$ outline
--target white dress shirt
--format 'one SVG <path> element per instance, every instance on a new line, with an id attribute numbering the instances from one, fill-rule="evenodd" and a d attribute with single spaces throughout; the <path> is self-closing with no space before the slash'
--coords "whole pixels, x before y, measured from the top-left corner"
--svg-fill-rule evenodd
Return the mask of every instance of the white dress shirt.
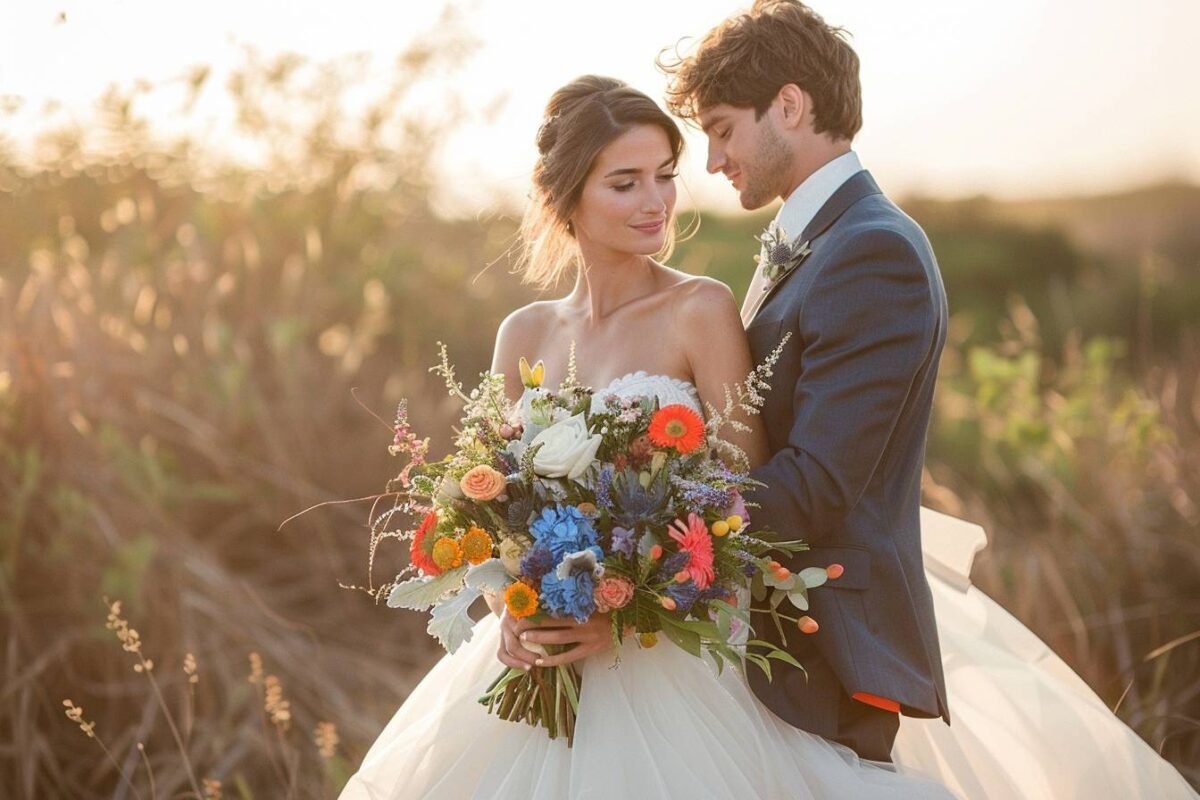
<path id="1" fill-rule="evenodd" d="M 775 223 L 784 230 L 791 243 L 798 239 L 817 213 L 840 187 L 851 177 L 863 169 L 857 154 L 852 150 L 825 164 L 806 179 L 790 194 L 777 213 Z M 761 262 L 755 271 L 745 297 L 741 313 L 744 325 L 748 325 L 753 318 L 769 284 L 763 272 L 763 266 Z"/>

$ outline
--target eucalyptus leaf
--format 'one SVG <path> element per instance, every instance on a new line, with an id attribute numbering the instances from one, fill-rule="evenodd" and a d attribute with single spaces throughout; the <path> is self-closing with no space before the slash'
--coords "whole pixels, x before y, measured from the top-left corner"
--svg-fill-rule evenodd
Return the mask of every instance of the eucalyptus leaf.
<path id="1" fill-rule="evenodd" d="M 808 589 L 819 587 L 824 584 L 829 579 L 826 570 L 820 567 L 809 567 L 800 571 L 799 575 L 801 580 Z"/>
<path id="2" fill-rule="evenodd" d="M 766 595 L 766 589 L 762 573 L 756 571 L 751 582 L 751 595 L 755 601 L 762 601 Z"/>
<path id="3" fill-rule="evenodd" d="M 791 592 L 787 593 L 787 597 L 794 607 L 801 611 L 809 611 L 809 603 L 807 595 L 807 590 L 803 587 L 798 587 Z"/>
<path id="4" fill-rule="evenodd" d="M 386 602 L 389 607 L 423 611 L 428 609 L 445 595 L 460 588 L 467 569 L 464 565 L 437 576 L 422 576 L 411 579 L 393 587 Z"/>

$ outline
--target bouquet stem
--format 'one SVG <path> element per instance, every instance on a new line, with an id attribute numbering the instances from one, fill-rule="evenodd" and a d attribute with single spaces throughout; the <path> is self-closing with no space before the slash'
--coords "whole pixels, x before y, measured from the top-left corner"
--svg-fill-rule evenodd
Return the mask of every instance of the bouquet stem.
<path id="1" fill-rule="evenodd" d="M 520 668 L 507 667 L 488 687 L 478 701 L 506 721 L 521 721 L 546 728 L 550 739 L 566 736 L 568 748 L 572 745 L 581 687 L 581 677 L 573 664 L 552 667 L 535 667 L 528 671 Z M 547 647 L 550 652 L 560 652 L 562 648 Z"/>

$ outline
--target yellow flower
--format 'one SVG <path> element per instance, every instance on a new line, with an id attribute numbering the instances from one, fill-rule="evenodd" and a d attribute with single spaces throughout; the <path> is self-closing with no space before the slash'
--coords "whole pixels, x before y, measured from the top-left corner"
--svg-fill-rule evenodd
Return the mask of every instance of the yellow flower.
<path id="1" fill-rule="evenodd" d="M 463 550 L 457 539 L 449 536 L 444 536 L 435 542 L 432 549 L 432 558 L 437 567 L 443 571 L 461 566 L 463 559 Z"/>
<path id="2" fill-rule="evenodd" d="M 508 587 L 505 592 L 505 602 L 509 612 L 513 617 L 518 618 L 528 617 L 536 612 L 538 607 L 538 594 L 533 588 L 523 582 L 515 582 Z"/>
<path id="3" fill-rule="evenodd" d="M 463 554 L 467 561 L 472 564 L 478 564 L 491 558 L 493 547 L 492 539 L 486 531 L 473 525 L 461 539 L 461 546 Z"/>
<path id="4" fill-rule="evenodd" d="M 528 388 L 536 388 L 541 386 L 544 380 L 545 369 L 543 361 L 540 360 L 531 368 L 526 358 L 522 356 L 519 361 L 519 368 L 522 384 Z"/>

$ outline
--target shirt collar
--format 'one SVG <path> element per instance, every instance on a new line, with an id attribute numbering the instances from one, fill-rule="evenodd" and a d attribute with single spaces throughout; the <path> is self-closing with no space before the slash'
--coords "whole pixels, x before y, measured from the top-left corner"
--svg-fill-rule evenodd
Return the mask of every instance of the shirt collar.
<path id="1" fill-rule="evenodd" d="M 857 154 L 852 150 L 833 159 L 818 169 L 793 190 L 777 213 L 775 220 L 791 240 L 797 239 L 819 211 L 845 181 L 863 169 Z"/>

